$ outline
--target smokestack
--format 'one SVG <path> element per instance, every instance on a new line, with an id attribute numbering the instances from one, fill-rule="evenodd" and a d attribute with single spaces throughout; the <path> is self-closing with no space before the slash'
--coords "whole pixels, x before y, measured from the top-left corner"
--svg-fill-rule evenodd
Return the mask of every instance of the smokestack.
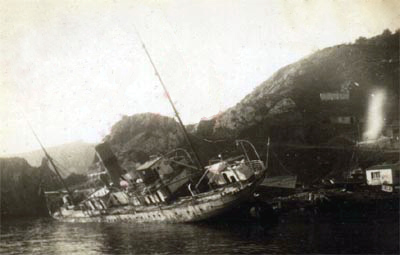
<path id="1" fill-rule="evenodd" d="M 112 151 L 110 146 L 108 142 L 104 142 L 104 143 L 99 144 L 95 147 L 96 153 L 96 155 L 102 163 L 106 169 L 113 183 L 113 186 L 119 187 L 120 180 L 120 176 L 126 172 L 119 165 L 116 157 Z"/>

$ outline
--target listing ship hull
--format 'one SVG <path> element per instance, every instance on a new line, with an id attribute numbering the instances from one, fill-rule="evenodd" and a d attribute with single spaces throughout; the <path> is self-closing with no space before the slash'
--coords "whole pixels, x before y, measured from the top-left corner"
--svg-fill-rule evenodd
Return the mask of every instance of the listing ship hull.
<path id="1" fill-rule="evenodd" d="M 252 144 L 244 140 L 238 140 L 236 145 L 241 147 L 244 154 L 223 160 L 218 160 L 205 167 L 200 177 L 198 169 L 185 162 L 190 162 L 190 154 L 180 148 L 167 155 L 153 158 L 127 173 L 121 173 L 115 157 L 107 145 L 97 145 L 96 150 L 101 152 L 98 156 L 103 166 L 107 169 L 112 185 L 103 178 L 104 186 L 84 195 L 80 202 L 73 201 L 69 195 L 62 192 L 47 192 L 48 206 L 50 215 L 57 220 L 65 222 L 134 222 L 138 223 L 153 222 L 181 223 L 203 221 L 224 215 L 229 216 L 235 212 L 249 211 L 249 205 L 254 199 L 253 194 L 256 188 L 264 179 L 266 172 L 264 164 L 260 159 Z M 243 144 L 247 144 L 255 153 L 257 159 L 251 161 Z M 250 204 L 253 216 L 259 214 L 260 210 L 252 208 Z M 60 197 L 62 197 L 62 206 L 57 205 Z M 181 151 L 186 158 L 176 153 Z M 119 187 L 114 186 L 121 179 Z M 195 177 L 192 176 L 195 170 Z M 132 177 L 134 172 L 136 177 Z"/>
<path id="2" fill-rule="evenodd" d="M 228 212 L 238 206 L 245 201 L 251 199 L 256 186 L 258 185 L 259 181 L 253 181 L 255 182 L 242 185 L 234 185 L 188 197 L 184 197 L 170 205 L 159 205 L 138 207 L 130 206 L 123 206 L 119 208 L 113 208 L 103 211 L 91 211 L 71 210 L 63 209 L 53 215 L 54 218 L 63 222 L 131 222 L 139 223 L 154 222 L 177 223 L 194 222 L 210 219 Z"/>

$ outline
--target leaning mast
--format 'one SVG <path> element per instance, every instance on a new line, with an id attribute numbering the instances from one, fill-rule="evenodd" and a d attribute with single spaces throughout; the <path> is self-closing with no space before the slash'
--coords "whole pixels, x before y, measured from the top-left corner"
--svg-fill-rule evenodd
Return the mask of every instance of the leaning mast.
<path id="1" fill-rule="evenodd" d="M 161 85 L 167 97 L 169 102 L 171 105 L 176 117 L 177 117 L 179 123 L 183 133 L 186 141 L 191 148 L 194 154 L 196 161 L 197 164 L 200 169 L 203 169 L 200 159 L 191 141 L 187 131 L 174 104 L 170 96 L 166 86 L 163 81 L 151 57 L 139 33 L 135 25 L 134 24 L 135 31 L 149 60 Z"/>
<path id="2" fill-rule="evenodd" d="M 41 142 L 35 131 L 33 129 L 29 122 L 28 123 L 28 124 L 33 134 L 40 145 L 46 157 L 49 161 L 55 172 L 59 178 L 59 179 L 66 190 L 71 199 L 72 203 L 75 204 L 72 194 L 71 190 L 68 187 L 61 175 L 52 158 L 48 153 L 47 151 Z"/>

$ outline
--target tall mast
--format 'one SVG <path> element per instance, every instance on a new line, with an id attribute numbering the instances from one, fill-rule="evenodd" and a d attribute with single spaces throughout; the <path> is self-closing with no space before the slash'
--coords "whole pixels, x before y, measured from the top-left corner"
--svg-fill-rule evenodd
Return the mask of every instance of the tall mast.
<path id="1" fill-rule="evenodd" d="M 73 204 L 75 204 L 72 194 L 71 190 L 68 187 L 61 175 L 52 158 L 48 153 L 41 142 L 37 135 L 33 129 L 29 122 L 28 123 L 28 124 L 33 134 L 40 145 L 46 157 L 49 161 L 54 170 L 59 178 L 62 184 L 66 190 Z"/>
<path id="2" fill-rule="evenodd" d="M 161 85 L 167 97 L 169 102 L 171 105 L 176 117 L 177 118 L 183 133 L 186 141 L 191 148 L 194 154 L 195 158 L 197 164 L 200 169 L 203 169 L 199 156 L 193 145 L 186 129 L 175 106 L 171 98 L 166 86 L 163 81 L 151 57 L 139 33 L 135 25 L 134 24 L 135 31 L 149 60 Z"/>

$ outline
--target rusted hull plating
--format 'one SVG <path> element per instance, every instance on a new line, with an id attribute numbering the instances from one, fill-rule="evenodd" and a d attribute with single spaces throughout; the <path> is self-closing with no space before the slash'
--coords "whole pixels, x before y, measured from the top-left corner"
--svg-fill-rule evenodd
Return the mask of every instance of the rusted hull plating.
<path id="1" fill-rule="evenodd" d="M 237 206 L 242 202 L 250 197 L 254 191 L 255 182 L 240 187 L 236 186 L 226 187 L 217 191 L 213 191 L 191 197 L 187 197 L 171 205 L 163 205 L 138 208 L 127 206 L 113 211 L 93 212 L 89 215 L 87 212 L 79 211 L 71 211 L 52 216 L 56 219 L 65 222 L 133 222 L 137 223 L 154 222 L 179 223 L 202 221 L 222 214 Z"/>

